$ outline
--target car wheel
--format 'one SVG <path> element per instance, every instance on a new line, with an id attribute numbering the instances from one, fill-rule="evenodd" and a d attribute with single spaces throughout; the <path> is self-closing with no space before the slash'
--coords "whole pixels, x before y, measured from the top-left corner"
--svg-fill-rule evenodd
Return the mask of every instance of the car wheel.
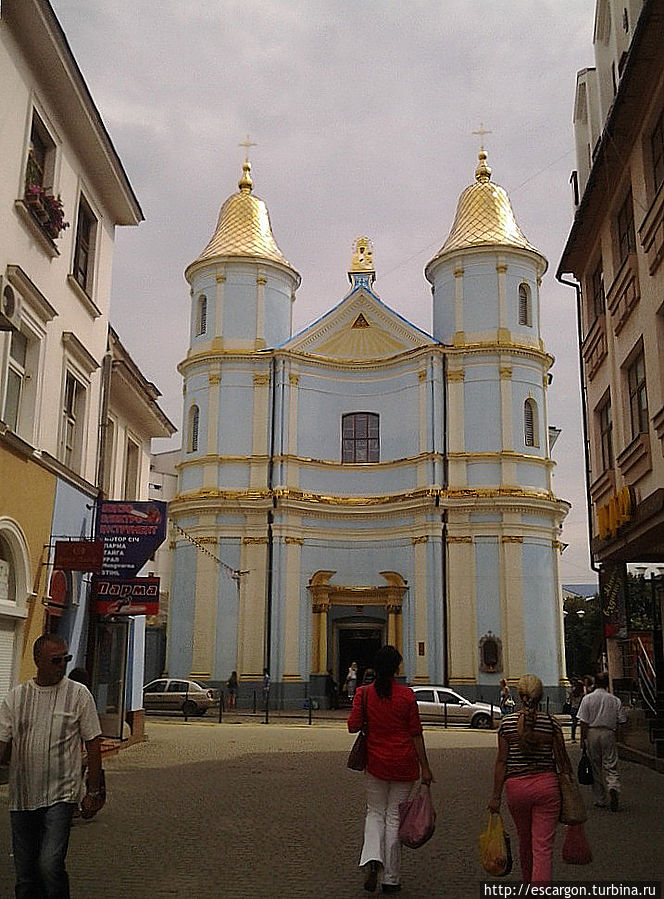
<path id="1" fill-rule="evenodd" d="M 492 721 L 491 716 L 487 714 L 482 713 L 474 716 L 471 722 L 471 727 L 481 729 L 485 729 L 492 728 Z"/>
<path id="2" fill-rule="evenodd" d="M 198 706 L 194 701 L 190 700 L 186 700 L 182 706 L 182 710 L 183 714 L 187 717 L 192 717 L 198 715 Z"/>

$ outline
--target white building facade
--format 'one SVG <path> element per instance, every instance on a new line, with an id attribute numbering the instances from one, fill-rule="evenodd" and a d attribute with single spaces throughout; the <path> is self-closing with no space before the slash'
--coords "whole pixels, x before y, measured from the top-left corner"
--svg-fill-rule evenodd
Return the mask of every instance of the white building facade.
<path id="1" fill-rule="evenodd" d="M 365 670 L 382 643 L 397 644 L 404 657 L 403 676 L 412 683 L 449 683 L 470 696 L 495 697 L 499 679 L 536 671 L 553 694 L 563 678 L 561 591 L 558 570 L 560 530 L 568 506 L 552 493 L 546 402 L 551 357 L 546 353 L 539 329 L 540 282 L 547 262 L 518 229 L 506 191 L 493 183 L 482 151 L 474 182 L 462 194 L 449 238 L 425 270 L 433 291 L 433 336 L 420 331 L 383 303 L 377 294 L 371 240 L 357 239 L 345 298 L 318 321 L 291 337 L 292 305 L 301 279 L 274 242 L 266 206 L 255 195 L 247 162 L 237 192 L 225 201 L 211 242 L 185 273 L 191 287 L 191 349 L 179 367 L 184 379 L 184 443 L 180 462 L 178 495 L 169 507 L 175 525 L 168 659 L 169 674 L 223 682 L 237 669 L 241 694 L 254 688 L 268 668 L 277 704 L 296 705 L 307 695 L 322 698 L 327 672 L 342 681 L 352 660 Z"/>

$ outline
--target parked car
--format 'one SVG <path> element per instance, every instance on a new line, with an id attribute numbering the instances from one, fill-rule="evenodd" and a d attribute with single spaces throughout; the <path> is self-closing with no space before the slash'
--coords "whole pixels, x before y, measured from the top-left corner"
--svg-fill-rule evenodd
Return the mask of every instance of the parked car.
<path id="1" fill-rule="evenodd" d="M 219 690 L 208 688 L 193 681 L 177 679 L 162 679 L 152 681 L 143 687 L 143 703 L 146 711 L 179 711 L 188 716 L 204 716 L 208 709 L 219 706 L 220 697 Z"/>
<path id="2" fill-rule="evenodd" d="M 430 723 L 444 723 L 446 713 L 448 724 L 467 724 L 471 727 L 478 728 L 491 728 L 498 725 L 502 716 L 500 708 L 483 702 L 472 702 L 447 687 L 428 685 L 424 686 L 413 686 L 412 689 L 416 697 L 421 720 Z"/>

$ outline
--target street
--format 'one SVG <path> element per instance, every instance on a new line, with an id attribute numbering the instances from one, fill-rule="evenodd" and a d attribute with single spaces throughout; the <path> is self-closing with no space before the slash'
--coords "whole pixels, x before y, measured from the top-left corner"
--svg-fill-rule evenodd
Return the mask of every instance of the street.
<path id="1" fill-rule="evenodd" d="M 313 724 L 251 723 L 217 725 L 212 719 L 172 722 L 150 717 L 147 726 L 149 740 L 105 760 L 109 798 L 106 806 L 94 821 L 74 824 L 68 859 L 73 898 L 178 896 L 270 899 L 274 897 L 362 897 L 362 874 L 357 867 L 363 823 L 363 775 L 346 769 L 346 757 L 352 741 L 341 720 Z M 477 837 L 486 824 L 485 806 L 491 787 L 496 737 L 491 731 L 427 729 L 425 737 L 436 782 L 432 790 L 438 814 L 437 829 L 431 841 L 419 850 L 403 850 L 403 897 L 478 897 L 483 874 L 478 860 Z M 595 856 L 592 865 L 574 868 L 561 862 L 562 827 L 557 839 L 553 877 L 560 880 L 641 880 L 662 878 L 661 844 L 664 831 L 660 813 L 664 791 L 663 777 L 649 769 L 622 762 L 623 800 L 619 814 L 593 808 L 589 788 L 584 788 L 589 812 L 587 832 Z M 0 787 L 0 897 L 13 896 L 13 867 L 10 859 L 7 786 Z M 504 819 L 516 845 L 513 825 L 507 812 Z M 503 883 L 519 880 L 515 851 L 515 871 Z M 574 764 L 578 759 L 578 746 L 569 746 Z"/>

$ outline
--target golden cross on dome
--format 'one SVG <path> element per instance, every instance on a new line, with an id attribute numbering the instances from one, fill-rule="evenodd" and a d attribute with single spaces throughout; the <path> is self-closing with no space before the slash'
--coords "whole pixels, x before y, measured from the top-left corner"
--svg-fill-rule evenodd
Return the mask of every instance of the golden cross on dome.
<path id="1" fill-rule="evenodd" d="M 248 161 L 249 157 L 249 148 L 253 146 L 257 146 L 257 143 L 251 142 L 248 134 L 246 140 L 237 144 L 240 146 L 245 148 L 245 161 Z"/>
<path id="2" fill-rule="evenodd" d="M 481 121 L 479 130 L 471 132 L 474 135 L 478 135 L 480 138 L 480 150 L 484 151 L 484 136 L 493 132 L 485 129 Z"/>

